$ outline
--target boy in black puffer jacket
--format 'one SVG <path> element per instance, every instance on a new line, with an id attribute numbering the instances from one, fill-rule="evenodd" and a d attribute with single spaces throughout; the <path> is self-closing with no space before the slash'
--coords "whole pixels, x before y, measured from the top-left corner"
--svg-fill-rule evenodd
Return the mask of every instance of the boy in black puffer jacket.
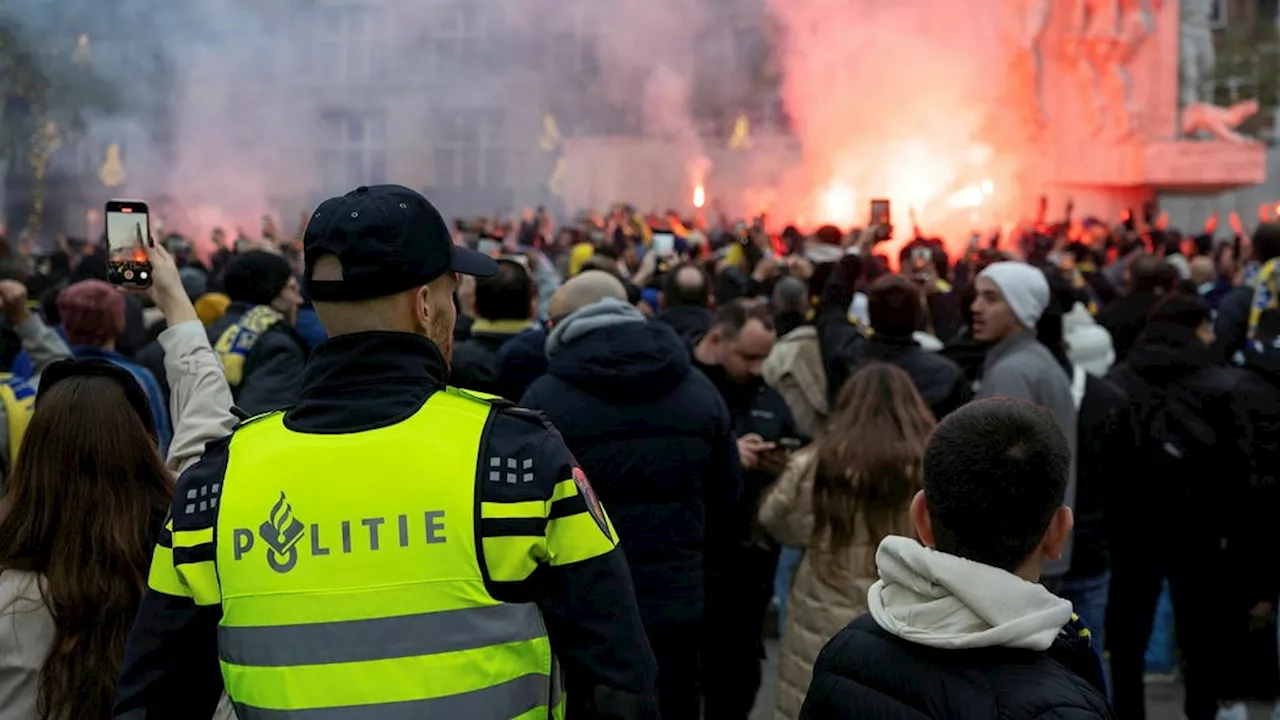
<path id="1" fill-rule="evenodd" d="M 815 663 L 814 677 L 801 714 L 803 719 L 1021 719 L 1088 720 L 1113 717 L 1104 695 L 1101 666 L 1089 643 L 1089 632 L 1072 612 L 1071 604 L 1037 584 L 1044 562 L 1059 557 L 1073 526 L 1072 510 L 1063 504 L 1071 458 L 1065 436 L 1047 411 L 1025 401 L 999 398 L 969 404 L 948 416 L 932 435 L 924 457 L 924 488 L 911 503 L 910 518 L 922 542 L 891 535 L 881 543 L 876 559 L 881 580 L 868 591 L 869 613 L 853 622 L 826 646 Z"/>

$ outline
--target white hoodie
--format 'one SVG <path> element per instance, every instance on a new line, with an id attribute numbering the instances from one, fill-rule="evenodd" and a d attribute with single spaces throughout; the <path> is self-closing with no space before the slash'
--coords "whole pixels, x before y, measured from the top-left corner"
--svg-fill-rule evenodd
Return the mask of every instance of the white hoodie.
<path id="1" fill-rule="evenodd" d="M 915 540 L 899 536 L 887 536 L 880 545 L 875 558 L 881 579 L 868 590 L 869 613 L 884 630 L 912 643 L 943 649 L 967 649 L 999 646 L 1046 651 L 1072 615 L 1072 605 L 1037 584 L 1028 582 L 1006 571 L 926 548 Z"/>
<path id="2" fill-rule="evenodd" d="M 1112 339 L 1108 330 L 1097 323 L 1083 303 L 1077 302 L 1063 318 L 1063 338 L 1067 346 L 1067 356 L 1072 364 L 1081 367 L 1090 374 L 1100 377 L 1104 377 L 1116 360 Z"/>

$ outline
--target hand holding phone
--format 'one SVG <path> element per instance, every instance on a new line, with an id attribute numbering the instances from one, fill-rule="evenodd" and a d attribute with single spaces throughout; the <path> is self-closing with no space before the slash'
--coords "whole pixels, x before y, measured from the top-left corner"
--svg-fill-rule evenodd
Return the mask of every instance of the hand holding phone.
<path id="1" fill-rule="evenodd" d="M 105 205 L 108 258 L 108 280 L 115 285 L 137 288 L 148 288 L 152 281 L 152 267 L 147 255 L 147 248 L 152 246 L 149 209 L 145 202 L 134 200 L 110 200 Z"/>

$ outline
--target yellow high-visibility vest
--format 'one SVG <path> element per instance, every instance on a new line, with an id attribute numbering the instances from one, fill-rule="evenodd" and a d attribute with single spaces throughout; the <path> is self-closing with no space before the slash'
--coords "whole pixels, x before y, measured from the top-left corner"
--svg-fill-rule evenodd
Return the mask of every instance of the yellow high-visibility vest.
<path id="1" fill-rule="evenodd" d="M 218 649 L 225 685 L 239 718 L 374 718 L 387 717 L 506 718 L 563 717 L 563 696 L 544 621 L 536 605 L 500 603 L 486 589 L 477 552 L 477 456 L 491 404 L 452 388 L 434 393 L 417 413 L 396 425 L 347 434 L 300 434 L 286 428 L 283 413 L 268 414 L 239 428 L 231 440 L 223 486 L 212 490 L 219 503 L 216 529 L 209 528 L 217 552 L 213 562 L 178 565 L 179 574 L 199 605 L 222 604 Z M 173 532 L 174 548 L 210 542 L 199 532 Z"/>

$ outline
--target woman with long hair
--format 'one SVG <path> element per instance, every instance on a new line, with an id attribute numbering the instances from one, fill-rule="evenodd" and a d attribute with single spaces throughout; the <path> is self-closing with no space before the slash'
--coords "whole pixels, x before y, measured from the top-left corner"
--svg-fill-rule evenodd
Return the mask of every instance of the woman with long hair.
<path id="1" fill-rule="evenodd" d="M 783 639 L 775 719 L 798 718 L 812 675 L 813 662 L 826 642 L 855 618 L 867 611 L 867 589 L 878 579 L 874 555 L 881 540 L 889 534 L 909 534 L 908 506 L 922 485 L 921 468 L 925 445 L 936 421 L 907 374 L 895 366 L 874 361 L 861 367 L 841 388 L 836 405 L 818 441 L 796 454 L 761 504 L 758 518 L 767 531 L 783 545 L 805 548 L 805 554 L 795 574 L 789 594 L 786 627 Z"/>
<path id="2" fill-rule="evenodd" d="M 128 371 L 100 359 L 59 361 L 46 369 L 0 512 L 0 720 L 97 720 L 111 717 L 117 678 L 124 655 L 127 635 L 146 587 L 152 552 L 171 502 L 175 474 L 196 461 L 207 442 L 229 433 L 234 423 L 230 392 L 204 330 L 182 288 L 173 260 L 161 247 L 147 248 L 153 267 L 152 297 L 170 324 L 159 340 L 165 348 L 176 425 L 168 467 L 158 452 L 157 436 L 146 394 Z"/>

